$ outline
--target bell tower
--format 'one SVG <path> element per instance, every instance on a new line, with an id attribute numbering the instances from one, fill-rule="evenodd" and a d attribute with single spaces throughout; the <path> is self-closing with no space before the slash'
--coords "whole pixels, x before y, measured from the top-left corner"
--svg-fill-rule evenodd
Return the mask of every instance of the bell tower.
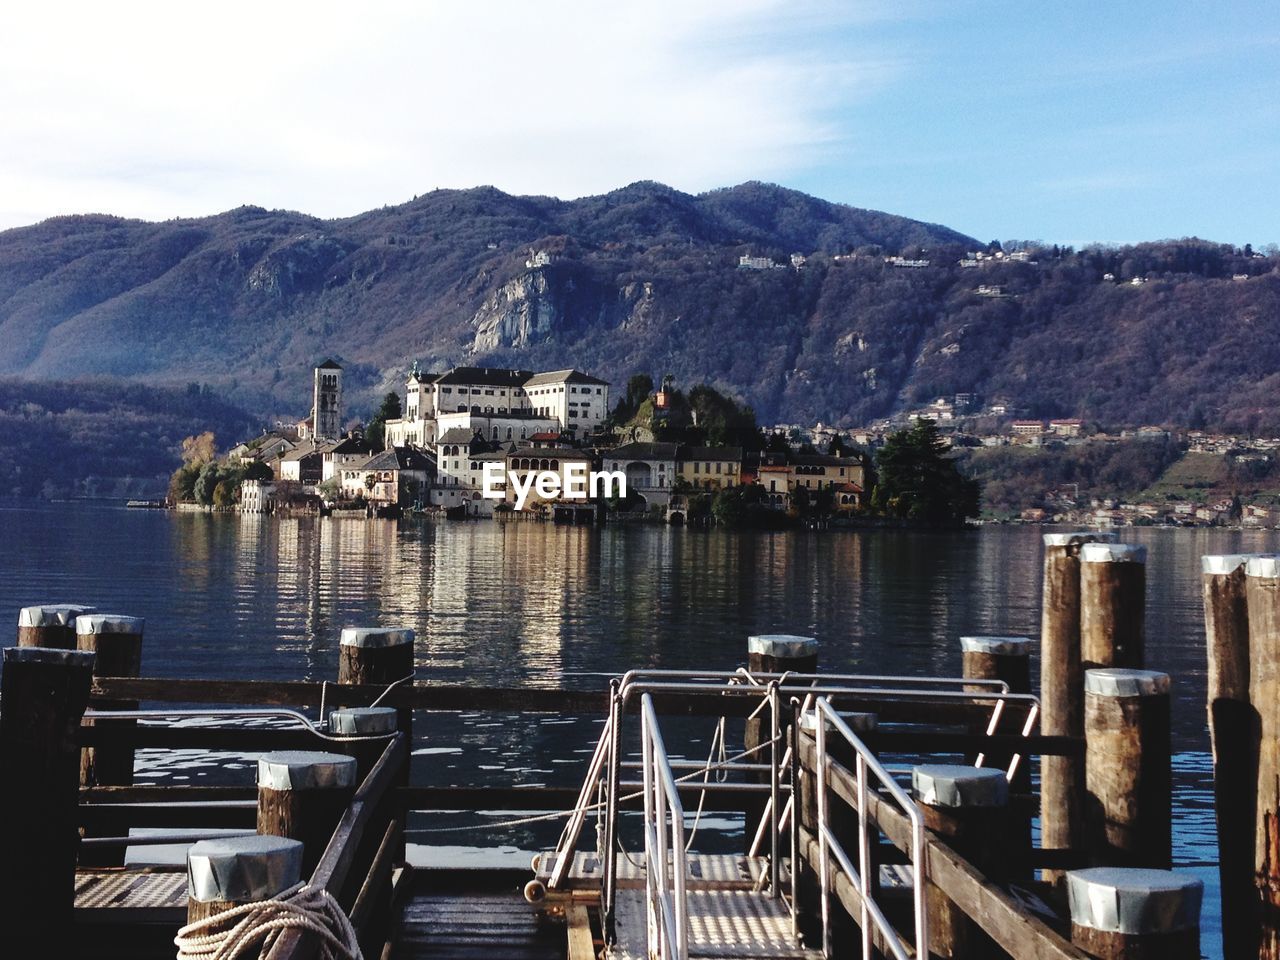
<path id="1" fill-rule="evenodd" d="M 341 436 L 342 414 L 342 367 L 332 359 L 327 359 L 314 369 L 313 405 L 312 409 L 314 436 L 319 439 L 333 440 Z"/>

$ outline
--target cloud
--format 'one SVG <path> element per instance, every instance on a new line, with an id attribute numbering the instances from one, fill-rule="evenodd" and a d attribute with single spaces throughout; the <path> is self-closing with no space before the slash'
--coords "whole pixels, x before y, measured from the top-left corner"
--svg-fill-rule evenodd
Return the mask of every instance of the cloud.
<path id="1" fill-rule="evenodd" d="M 828 162 L 850 146 L 850 131 L 835 120 L 844 107 L 877 91 L 903 69 L 890 55 L 861 53 L 857 42 L 831 44 L 833 32 L 855 41 L 860 28 L 892 12 L 885 3 L 651 0 L 643 5 L 555 0 L 537 4 L 504 1 L 464 3 L 298 4 L 34 4 L 5 13 L 0 29 L 0 123 L 7 142 L 0 163 L 0 227 L 69 212 L 100 211 L 151 218 L 205 214 L 249 202 L 339 217 L 438 187 L 491 183 L 509 191 L 581 196 L 651 177 L 694 191 L 749 178 L 778 178 Z"/>

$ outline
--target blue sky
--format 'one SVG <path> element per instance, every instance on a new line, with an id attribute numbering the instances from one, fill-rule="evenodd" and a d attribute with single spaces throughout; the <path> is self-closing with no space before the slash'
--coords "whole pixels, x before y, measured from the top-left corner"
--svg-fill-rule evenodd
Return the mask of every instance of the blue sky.
<path id="1" fill-rule="evenodd" d="M 292 3 L 224 2 L 204 8 L 145 0 L 124 5 L 58 1 L 0 12 L 0 228 L 63 213 L 98 211 L 152 219 L 209 214 L 247 203 L 337 217 L 404 200 L 429 189 L 489 183 L 511 192 L 580 196 L 651 178 L 694 192 L 751 179 L 772 180 L 832 200 L 940 222 L 983 239 L 1038 239 L 1072 244 L 1195 236 L 1258 246 L 1280 240 L 1280 16 L 1265 2 L 1076 4 L 851 0 L 652 0 L 632 6 L 575 0 L 452 2 Z"/>

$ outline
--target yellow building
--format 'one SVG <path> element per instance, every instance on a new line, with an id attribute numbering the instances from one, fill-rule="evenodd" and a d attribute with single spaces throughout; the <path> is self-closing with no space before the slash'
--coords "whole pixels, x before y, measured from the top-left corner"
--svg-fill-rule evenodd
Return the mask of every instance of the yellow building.
<path id="1" fill-rule="evenodd" d="M 714 491 L 739 485 L 741 481 L 742 449 L 738 447 L 687 447 L 683 445 L 678 448 L 676 456 L 676 474 L 679 479 L 698 489 Z"/>

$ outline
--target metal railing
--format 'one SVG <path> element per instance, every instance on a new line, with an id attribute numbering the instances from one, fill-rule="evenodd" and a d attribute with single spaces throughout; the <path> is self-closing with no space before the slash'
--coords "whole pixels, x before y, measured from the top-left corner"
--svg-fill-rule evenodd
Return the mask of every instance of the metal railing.
<path id="1" fill-rule="evenodd" d="M 650 694 L 642 696 L 641 730 L 643 759 L 644 803 L 644 829 L 648 946 L 649 956 L 658 960 L 688 960 L 688 926 L 686 893 L 687 857 L 685 846 L 684 814 Z"/>
<path id="2" fill-rule="evenodd" d="M 869 792 L 868 775 L 874 776 L 880 787 L 901 807 L 911 824 L 911 860 L 914 870 L 913 901 L 916 957 L 928 957 L 928 917 L 926 895 L 927 868 L 923 814 L 912 798 L 881 765 L 865 743 L 849 728 L 825 696 L 814 702 L 816 753 L 816 781 L 817 829 L 824 957 L 832 957 L 830 910 L 831 906 L 831 859 L 856 884 L 859 894 L 861 916 L 859 920 L 863 960 L 873 960 L 873 927 L 880 932 L 882 942 L 896 960 L 912 960 L 895 929 L 884 916 L 873 896 L 870 819 L 868 815 Z M 857 798 L 858 832 L 858 867 L 854 866 L 830 827 L 827 764 L 827 723 L 853 747 Z"/>
<path id="3" fill-rule="evenodd" d="M 759 879 L 768 882 L 770 897 L 781 896 L 782 832 L 796 821 L 796 800 L 792 783 L 784 783 L 782 771 L 791 769 L 791 745 L 782 742 L 781 693 L 803 695 L 802 712 L 816 710 L 815 701 L 823 697 L 823 712 L 832 714 L 831 698 L 933 702 L 993 706 L 987 733 L 996 732 L 1007 707 L 1020 706 L 1030 711 L 1021 735 L 1030 736 L 1040 707 L 1037 697 L 1011 693 L 1004 681 L 963 678 L 924 678 L 850 674 L 753 673 L 741 668 L 731 671 L 636 670 L 610 683 L 610 710 L 574 808 L 557 844 L 547 887 L 555 890 L 568 881 L 582 830 L 590 813 L 598 815 L 597 846 L 602 868 L 602 901 L 607 939 L 611 939 L 617 888 L 619 851 L 619 817 L 623 802 L 634 797 L 642 785 L 622 781 L 621 771 L 636 764 L 623 760 L 624 728 L 629 706 L 639 695 L 657 716 L 653 697 L 689 696 L 758 698 L 760 702 L 753 715 L 768 711 L 759 721 L 768 732 L 753 749 L 713 764 L 679 763 L 693 772 L 675 778 L 670 761 L 666 765 L 676 797 L 680 788 L 705 792 L 766 790 L 769 794 L 750 849 L 753 856 L 765 846 L 769 868 Z M 861 772 L 865 781 L 868 769 L 900 803 L 911 800 L 858 739 L 857 753 L 871 761 Z M 735 769 L 768 783 L 750 784 L 709 781 L 706 772 Z M 843 869 L 852 866 L 841 851 L 832 854 Z M 1011 780 L 1022 756 L 1015 756 L 1006 776 Z M 842 720 L 838 729 L 853 736 Z M 916 910 L 923 922 L 923 899 Z M 915 806 L 903 806 L 910 817 Z M 687 782 L 702 775 L 700 783 Z"/>

